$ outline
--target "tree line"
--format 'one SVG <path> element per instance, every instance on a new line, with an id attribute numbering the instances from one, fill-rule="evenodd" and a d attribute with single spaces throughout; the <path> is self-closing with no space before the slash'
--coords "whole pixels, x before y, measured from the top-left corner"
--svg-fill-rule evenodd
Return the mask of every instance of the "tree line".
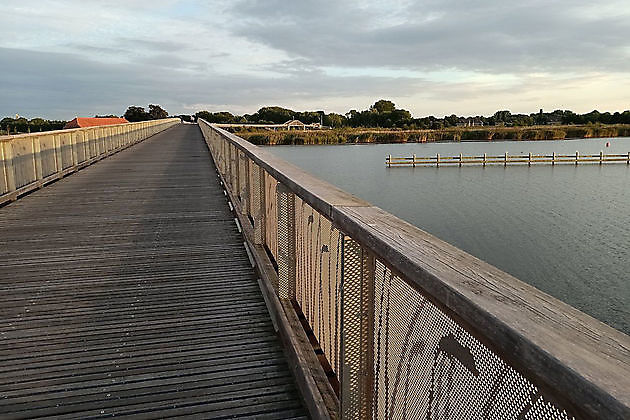
<path id="1" fill-rule="evenodd" d="M 323 111 L 297 111 L 276 106 L 262 108 L 253 114 L 235 115 L 229 112 L 216 112 L 202 111 L 195 113 L 196 117 L 201 118 L 212 123 L 258 123 L 281 124 L 292 119 L 297 119 L 307 124 L 319 122 L 326 126 L 335 128 L 346 127 L 390 128 L 411 129 L 440 129 L 459 126 L 513 126 L 520 127 L 540 125 L 598 124 L 630 124 L 630 111 L 612 113 L 608 112 L 601 113 L 596 110 L 583 114 L 577 114 L 569 110 L 557 110 L 548 113 L 542 112 L 527 114 L 513 114 L 507 110 L 496 111 L 492 116 L 480 116 L 466 117 L 453 114 L 442 118 L 431 116 L 414 118 L 408 110 L 397 108 L 392 101 L 383 99 L 376 102 L 366 110 L 360 111 L 353 109 L 344 115 L 336 113 L 327 113 Z"/>
<path id="2" fill-rule="evenodd" d="M 23 133 L 40 132 L 56 130 L 62 130 L 68 121 L 64 120 L 50 120 L 37 117 L 30 119 L 17 115 L 14 117 L 6 117 L 0 120 L 0 134 L 12 134 Z M 134 122 L 167 118 L 169 114 L 160 105 L 150 104 L 148 107 L 148 112 L 145 108 L 138 106 L 129 106 L 122 116 L 130 122 Z M 95 115 L 94 118 L 105 118 L 120 117 L 111 113 L 110 115 Z"/>
<path id="3" fill-rule="evenodd" d="M 318 123 L 335 128 L 347 127 L 392 128 L 413 130 L 420 129 L 440 129 L 459 126 L 506 126 L 523 127 L 539 125 L 626 124 L 630 124 L 630 111 L 601 113 L 596 110 L 583 114 L 577 114 L 569 110 L 557 110 L 548 113 L 542 112 L 527 114 L 513 114 L 507 110 L 497 111 L 490 117 L 482 116 L 466 117 L 453 114 L 441 118 L 433 116 L 414 118 L 408 110 L 397 108 L 393 101 L 381 99 L 365 110 L 359 111 L 352 109 L 344 115 L 322 111 L 297 111 L 277 106 L 263 107 L 253 114 L 235 115 L 227 111 L 219 112 L 199 111 L 194 116 L 212 123 L 260 123 L 281 124 L 292 119 L 297 119 L 307 124 Z M 7 117 L 0 120 L 0 134 L 36 132 L 62 129 L 67 121 L 36 118 L 29 120 L 23 117 L 15 116 L 17 118 Z M 159 105 L 149 103 L 148 110 L 140 106 L 129 106 L 122 116 L 131 122 L 168 118 L 168 112 Z M 190 115 L 179 115 L 183 120 L 190 121 Z M 115 115 L 99 116 L 95 117 L 115 117 Z"/>

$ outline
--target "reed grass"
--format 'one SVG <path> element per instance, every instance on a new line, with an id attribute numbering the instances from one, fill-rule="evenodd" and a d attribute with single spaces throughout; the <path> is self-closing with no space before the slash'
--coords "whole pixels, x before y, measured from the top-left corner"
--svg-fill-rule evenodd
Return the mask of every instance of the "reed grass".
<path id="1" fill-rule="evenodd" d="M 468 128 L 456 127 L 434 130 L 367 129 L 369 128 L 343 128 L 327 130 L 299 131 L 273 131 L 257 129 L 232 129 L 240 136 L 254 144 L 261 145 L 292 145 L 333 144 L 406 143 L 445 142 L 511 140 L 518 141 L 575 139 L 581 138 L 620 137 L 630 136 L 630 125 L 598 125 L 537 126 L 525 127 L 482 127 Z"/>

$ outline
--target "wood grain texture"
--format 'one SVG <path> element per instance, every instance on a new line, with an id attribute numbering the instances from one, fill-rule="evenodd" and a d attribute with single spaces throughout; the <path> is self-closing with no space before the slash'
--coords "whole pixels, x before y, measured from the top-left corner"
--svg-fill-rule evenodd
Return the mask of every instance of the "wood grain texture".
<path id="1" fill-rule="evenodd" d="M 379 259 L 399 273 L 409 283 L 469 328 L 475 336 L 533 382 L 593 418 L 627 418 L 630 414 L 630 337 L 457 248 L 378 208 L 371 207 L 334 207 L 333 222 L 353 238 L 375 253 Z"/>
<path id="2" fill-rule="evenodd" d="M 0 209 L 0 417 L 5 418 L 92 418 L 126 415 L 138 418 L 162 418 L 181 415 L 196 417 L 303 418 L 306 414 L 239 234 L 197 125 L 179 125 Z"/>
<path id="3" fill-rule="evenodd" d="M 301 199 L 332 221 L 334 225 L 358 242 L 399 274 L 403 279 L 467 329 L 478 339 L 546 393 L 558 399 L 566 408 L 584 418 L 630 418 L 630 337 L 577 310 L 404 221 L 298 169 L 269 152 L 223 130 L 208 125 L 208 129 L 234 144 Z"/>

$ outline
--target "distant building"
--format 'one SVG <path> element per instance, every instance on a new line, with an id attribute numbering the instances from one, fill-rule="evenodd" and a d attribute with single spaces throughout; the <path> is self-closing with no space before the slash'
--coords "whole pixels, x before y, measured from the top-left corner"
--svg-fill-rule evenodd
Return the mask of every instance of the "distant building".
<path id="1" fill-rule="evenodd" d="M 64 129 L 81 128 L 99 126 L 103 126 L 121 124 L 130 122 L 123 118 L 80 118 L 78 117 L 68 122 L 64 127 Z"/>
<path id="2" fill-rule="evenodd" d="M 283 128 L 287 129 L 288 130 L 294 129 L 305 130 L 306 128 L 306 124 L 297 119 L 293 119 L 286 122 L 282 124 Z"/>
<path id="3" fill-rule="evenodd" d="M 548 115 L 546 119 L 546 125 L 561 125 L 562 123 L 562 117 L 556 115 L 550 114 L 552 115 Z"/>
<path id="4" fill-rule="evenodd" d="M 459 127 L 473 127 L 482 126 L 484 125 L 483 121 L 478 119 L 472 118 L 460 118 L 458 122 L 455 124 Z"/>
<path id="5" fill-rule="evenodd" d="M 293 129 L 302 130 L 320 130 L 326 128 L 316 121 L 316 123 L 306 124 L 297 119 L 293 119 L 286 122 L 281 125 L 277 128 L 289 130 Z M 273 127 L 274 129 L 277 127 Z"/>

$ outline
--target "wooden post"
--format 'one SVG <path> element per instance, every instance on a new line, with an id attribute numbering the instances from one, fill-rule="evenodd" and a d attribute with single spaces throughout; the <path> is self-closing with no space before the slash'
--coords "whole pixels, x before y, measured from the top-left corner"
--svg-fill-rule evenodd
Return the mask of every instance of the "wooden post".
<path id="1" fill-rule="evenodd" d="M 508 162 L 508 152 L 506 151 L 504 155 L 504 167 L 506 167 Z"/>
<path id="2" fill-rule="evenodd" d="M 556 161 L 556 152 L 553 152 L 552 155 L 552 166 L 554 166 Z"/>
<path id="3" fill-rule="evenodd" d="M 389 154 L 387 158 L 387 166 L 390 167 L 391 167 L 391 154 Z"/>
<path id="4" fill-rule="evenodd" d="M 628 152 L 627 163 L 629 166 L 630 164 L 630 152 Z"/>
<path id="5" fill-rule="evenodd" d="M 532 162 L 532 154 L 533 153 L 529 152 L 528 157 L 528 166 L 531 166 Z"/>
<path id="6" fill-rule="evenodd" d="M 486 165 L 487 158 L 487 154 L 485 152 L 483 155 L 483 167 L 487 166 Z"/>
<path id="7" fill-rule="evenodd" d="M 341 419 L 371 419 L 373 415 L 374 383 L 374 293 L 375 259 L 355 241 L 345 235 L 342 244 L 343 249 L 341 314 L 341 396 Z"/>
<path id="8" fill-rule="evenodd" d="M 416 165 L 416 157 L 415 152 L 412 156 L 412 166 L 415 167 Z"/>
<path id="9" fill-rule="evenodd" d="M 63 162 L 62 153 L 61 140 L 60 135 L 54 135 L 53 138 L 54 150 L 56 166 L 56 172 L 59 173 L 63 170 Z"/>
<path id="10" fill-rule="evenodd" d="M 462 167 L 463 159 L 463 155 L 461 152 L 459 155 L 459 167 Z"/>
<path id="11" fill-rule="evenodd" d="M 436 167 L 439 167 L 440 163 L 440 155 L 438 152 L 436 155 Z"/>
<path id="12" fill-rule="evenodd" d="M 603 155 L 603 151 L 600 151 L 600 159 L 599 164 L 601 165 L 603 164 L 603 160 L 604 156 Z"/>
<path id="13" fill-rule="evenodd" d="M 78 133 L 76 132 L 72 132 L 68 135 L 70 135 L 71 150 L 72 160 L 73 166 L 76 166 L 78 163 L 78 157 L 77 142 L 76 137 Z"/>
<path id="14" fill-rule="evenodd" d="M 14 164 L 13 153 L 13 147 L 12 142 L 0 142 L 0 147 L 2 150 L 2 157 L 4 162 L 6 181 L 6 186 L 7 192 L 12 192 L 16 191 L 15 171 L 16 169 Z"/>
<path id="15" fill-rule="evenodd" d="M 580 152 L 576 151 L 575 156 L 575 163 L 576 167 L 578 165 L 579 157 L 579 153 Z"/>

